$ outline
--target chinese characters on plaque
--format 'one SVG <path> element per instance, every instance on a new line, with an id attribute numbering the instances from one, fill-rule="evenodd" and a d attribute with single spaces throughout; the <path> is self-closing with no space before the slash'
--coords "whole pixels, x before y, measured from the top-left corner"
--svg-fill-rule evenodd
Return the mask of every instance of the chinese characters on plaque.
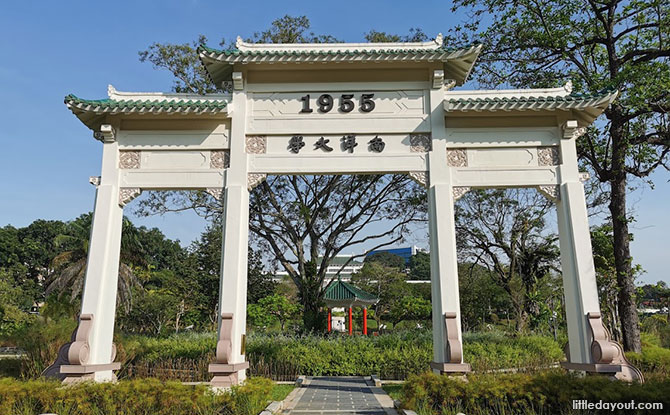
<path id="1" fill-rule="evenodd" d="M 358 146 L 356 135 L 350 134 L 341 137 L 341 149 L 343 152 L 354 153 L 354 148 Z M 294 135 L 289 140 L 287 148 L 291 153 L 298 154 L 305 145 L 304 138 L 302 135 Z M 380 153 L 384 150 L 386 144 L 380 136 L 376 135 L 373 139 L 368 142 L 368 149 L 373 152 Z M 314 143 L 314 150 L 322 150 L 326 152 L 331 152 L 335 149 L 327 144 L 331 141 L 322 136 Z"/>

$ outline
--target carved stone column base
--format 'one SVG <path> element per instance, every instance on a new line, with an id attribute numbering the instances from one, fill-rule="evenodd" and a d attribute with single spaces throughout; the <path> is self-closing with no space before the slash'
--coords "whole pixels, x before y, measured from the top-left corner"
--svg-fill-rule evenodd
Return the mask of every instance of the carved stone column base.
<path id="1" fill-rule="evenodd" d="M 466 373 L 471 372 L 471 365 L 467 363 L 445 363 L 431 362 L 430 365 L 432 370 L 441 374 L 456 373 Z"/>
<path id="2" fill-rule="evenodd" d="M 228 388 L 239 383 L 238 380 L 238 372 L 249 368 L 249 362 L 242 362 L 244 363 L 229 364 L 213 363 L 209 365 L 208 371 L 214 375 L 210 382 L 210 386 L 216 388 Z"/>
<path id="3" fill-rule="evenodd" d="M 94 381 L 95 372 L 108 371 L 112 371 L 119 370 L 121 366 L 119 362 L 113 362 L 108 364 L 98 364 L 76 365 L 64 365 L 60 366 L 60 373 L 64 376 L 63 383 L 67 384 L 86 381 Z M 113 373 L 112 382 L 116 382 L 116 377 Z"/>

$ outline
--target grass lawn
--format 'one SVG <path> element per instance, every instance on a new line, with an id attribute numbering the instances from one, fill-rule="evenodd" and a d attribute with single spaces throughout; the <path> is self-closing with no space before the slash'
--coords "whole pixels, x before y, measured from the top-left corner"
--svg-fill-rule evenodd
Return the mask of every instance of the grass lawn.
<path id="1" fill-rule="evenodd" d="M 281 401 L 285 399 L 288 395 L 295 387 L 293 384 L 275 384 L 271 392 L 270 400 L 275 401 Z"/>

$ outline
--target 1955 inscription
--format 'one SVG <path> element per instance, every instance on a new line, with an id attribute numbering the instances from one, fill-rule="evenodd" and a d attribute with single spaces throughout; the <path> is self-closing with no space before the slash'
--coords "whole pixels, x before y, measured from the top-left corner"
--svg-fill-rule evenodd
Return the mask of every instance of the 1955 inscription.
<path id="1" fill-rule="evenodd" d="M 318 112 L 323 113 L 327 113 L 331 111 L 335 104 L 335 100 L 331 94 L 322 94 L 316 101 L 318 108 Z M 339 99 L 339 104 L 338 111 L 345 113 L 349 113 L 355 109 L 355 104 L 353 100 L 355 94 L 342 94 Z M 375 96 L 373 93 L 361 94 L 359 105 L 359 111 L 366 113 L 373 111 L 375 107 L 375 102 L 371 99 Z M 302 102 L 302 110 L 298 113 L 312 113 L 313 111 L 310 105 L 310 95 L 308 94 L 300 98 Z"/>

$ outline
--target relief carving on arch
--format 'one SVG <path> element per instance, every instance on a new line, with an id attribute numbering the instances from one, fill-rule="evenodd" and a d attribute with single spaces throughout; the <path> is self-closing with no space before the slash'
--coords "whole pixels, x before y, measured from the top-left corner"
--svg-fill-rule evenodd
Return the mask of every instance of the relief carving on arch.
<path id="1" fill-rule="evenodd" d="M 142 190 L 139 188 L 131 188 L 128 187 L 124 188 L 119 188 L 119 204 L 122 208 L 129 203 L 141 194 Z"/>
<path id="2" fill-rule="evenodd" d="M 220 151 L 211 151 L 210 158 L 210 169 L 222 169 L 229 168 L 230 164 L 230 154 L 229 150 L 224 150 Z"/>
<path id="3" fill-rule="evenodd" d="M 119 151 L 119 168 L 124 169 L 139 169 L 141 164 L 141 151 Z"/>
<path id="4" fill-rule="evenodd" d="M 557 166 L 560 164 L 560 160 L 558 147 L 538 147 L 537 151 L 538 155 L 538 166 Z"/>
<path id="5" fill-rule="evenodd" d="M 410 146 L 411 152 L 429 152 L 432 148 L 431 135 L 427 133 L 425 134 L 410 134 Z"/>
<path id="6" fill-rule="evenodd" d="M 467 167 L 467 153 L 465 149 L 447 149 L 447 162 L 449 166 L 456 167 Z"/>
<path id="7" fill-rule="evenodd" d="M 267 136 L 246 136 L 246 152 L 250 154 L 262 154 L 266 153 L 267 142 L 266 144 Z"/>

